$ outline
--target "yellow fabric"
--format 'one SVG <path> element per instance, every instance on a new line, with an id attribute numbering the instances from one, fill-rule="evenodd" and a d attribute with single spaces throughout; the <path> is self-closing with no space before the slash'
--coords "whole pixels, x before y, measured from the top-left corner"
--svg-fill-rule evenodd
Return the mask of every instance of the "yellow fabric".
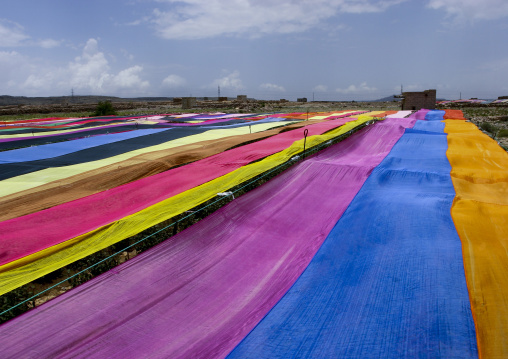
<path id="1" fill-rule="evenodd" d="M 200 113 L 189 113 L 189 114 L 173 115 L 171 115 L 171 117 L 176 118 L 186 118 L 200 115 Z"/>
<path id="2" fill-rule="evenodd" d="M 95 230 L 54 246 L 7 264 L 0 267 L 0 296 L 22 285 L 107 247 L 126 238 L 130 237 L 201 204 L 214 197 L 219 193 L 231 188 L 271 169 L 289 160 L 302 151 L 304 139 L 295 142 L 286 149 L 263 159 L 242 167 L 228 174 L 160 202 L 154 205 Z M 362 115 L 360 117 L 322 135 L 308 136 L 305 148 L 310 148 L 334 138 L 366 122 L 373 120 L 371 116 Z"/>
<path id="3" fill-rule="evenodd" d="M 100 160 L 82 163 L 74 165 L 60 167 L 50 168 L 14 177 L 0 181 L 0 197 L 5 196 L 46 184 L 50 182 L 62 180 L 68 177 L 101 167 L 116 163 L 139 155 L 145 153 L 163 150 L 193 143 L 249 133 L 250 131 L 248 126 L 228 129 L 214 129 L 199 134 L 188 136 L 170 141 L 157 145 L 144 148 L 128 152 L 115 156 Z M 252 132 L 259 132 L 283 125 L 288 125 L 297 121 L 281 121 L 258 124 L 251 125 Z"/>
<path id="4" fill-rule="evenodd" d="M 452 217 L 462 242 L 465 270 L 475 325 L 480 358 L 508 358 L 508 154 L 493 140 L 477 129 L 473 124 L 460 120 L 445 120 L 445 131 L 448 135 L 448 147 L 447 156 L 452 167 L 451 176 L 456 193 L 456 197 L 451 210 Z"/>
<path id="5" fill-rule="evenodd" d="M 355 110 L 356 111 L 348 111 L 334 112 L 330 112 L 320 115 L 313 116 L 309 118 L 309 120 L 324 119 L 334 116 L 344 115 L 347 114 L 351 113 L 360 112 Z"/>

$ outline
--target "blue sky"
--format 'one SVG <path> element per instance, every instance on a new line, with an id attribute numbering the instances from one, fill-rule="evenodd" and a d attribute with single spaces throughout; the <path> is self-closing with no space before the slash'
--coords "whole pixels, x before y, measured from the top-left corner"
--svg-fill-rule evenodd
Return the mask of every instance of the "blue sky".
<path id="1" fill-rule="evenodd" d="M 475 97 L 492 98 L 508 94 L 508 0 L 170 0 L 52 0 L 15 0 L 0 3 L 0 95 L 43 96 L 70 95 L 72 88 L 77 95 L 113 95 L 127 97 L 150 96 L 216 96 L 220 84 L 222 97 L 242 94 L 261 99 L 270 99 L 306 97 L 317 100 L 364 100 L 375 99 L 398 93 L 402 84 L 406 92 L 437 88 L 439 97 L 451 99 Z"/>

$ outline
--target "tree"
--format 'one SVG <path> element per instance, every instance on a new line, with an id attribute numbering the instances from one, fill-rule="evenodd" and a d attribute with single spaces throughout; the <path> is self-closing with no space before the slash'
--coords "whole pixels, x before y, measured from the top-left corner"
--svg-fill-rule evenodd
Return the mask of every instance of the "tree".
<path id="1" fill-rule="evenodd" d="M 91 115 L 94 116 L 101 116 L 116 115 L 117 113 L 114 108 L 111 102 L 109 101 L 100 101 L 97 106 L 95 111 L 96 112 Z"/>

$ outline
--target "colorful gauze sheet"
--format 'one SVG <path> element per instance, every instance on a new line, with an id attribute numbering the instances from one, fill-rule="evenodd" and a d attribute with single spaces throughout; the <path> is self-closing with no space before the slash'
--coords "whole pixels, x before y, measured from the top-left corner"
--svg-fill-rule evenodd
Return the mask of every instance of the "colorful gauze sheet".
<path id="1" fill-rule="evenodd" d="M 82 150 L 129 139 L 148 135 L 169 130 L 164 128 L 162 129 L 154 129 L 138 130 L 80 139 L 70 142 L 62 142 L 32 147 L 28 147 L 15 150 L 0 152 L 0 164 L 33 161 L 51 158 L 64 155 Z"/>
<path id="2" fill-rule="evenodd" d="M 121 358 L 299 358 L 503 358 L 508 357 L 508 275 L 508 154 L 472 124 L 464 121 L 460 111 L 422 110 L 411 114 L 407 111 L 370 113 L 355 119 L 333 120 L 335 113 L 311 115 L 319 122 L 261 139 L 254 133 L 249 144 L 238 137 L 240 147 L 216 153 L 186 165 L 42 211 L 0 222 L 0 293 L 3 293 L 192 208 L 222 192 L 292 159 L 295 165 L 263 185 L 238 198 L 182 232 L 108 272 L 0 326 L 1 358 L 38 357 Z M 304 130 L 309 130 L 306 147 L 317 146 L 373 120 L 371 115 L 387 116 L 301 162 Z M 307 114 L 290 114 L 296 119 Z"/>
<path id="3" fill-rule="evenodd" d="M 0 215 L 0 221 L 19 217 L 103 191 L 168 170 L 174 167 L 179 166 L 211 156 L 240 145 L 272 136 L 281 132 L 292 130 L 314 123 L 320 120 L 311 120 L 287 125 L 264 131 L 249 133 L 193 143 L 176 147 L 140 154 L 122 161 L 103 166 L 59 180 L 53 181 L 31 188 L 9 194 L 0 198 L 0 205 L 4 210 Z"/>
<path id="4" fill-rule="evenodd" d="M 7 150 L 30 146 L 35 146 L 44 144 L 70 140 L 104 134 L 124 132 L 125 131 L 130 131 L 138 129 L 143 129 L 146 127 L 126 123 L 128 124 L 121 124 L 108 126 L 94 127 L 89 127 L 84 129 L 70 130 L 51 135 L 50 134 L 35 136 L 29 136 L 14 138 L 0 139 L 0 150 Z M 145 128 L 152 128 L 151 126 Z"/>
<path id="5" fill-rule="evenodd" d="M 247 124 L 243 123 L 226 126 L 215 126 L 207 127 L 167 129 L 164 131 L 157 130 L 156 132 L 148 133 L 144 136 L 127 136 L 121 141 L 109 141 L 102 140 L 102 137 L 92 139 L 93 141 L 82 147 L 80 151 L 62 151 L 61 155 L 44 157 L 30 161 L 13 161 L 5 163 L 0 162 L 0 180 L 22 175 L 37 171 L 41 171 L 47 168 L 51 168 L 75 165 L 82 163 L 88 163 L 105 159 L 109 159 L 114 156 L 145 149 L 153 149 L 153 146 L 166 144 L 174 140 L 189 138 L 193 141 L 199 141 L 200 137 L 195 135 L 202 134 L 210 139 L 235 134 L 235 132 L 219 131 L 241 127 L 246 127 L 239 133 L 248 133 L 252 132 L 252 128 L 246 128 Z M 257 121 L 254 127 L 255 132 L 273 127 L 292 123 L 288 121 L 282 122 L 278 119 L 264 119 L 266 120 Z M 72 146 L 79 147 L 79 143 L 75 144 L 76 140 L 67 145 L 72 148 Z M 104 141 L 101 145 L 91 146 L 93 142 Z M 45 146 L 51 146 L 64 145 L 68 143 L 58 143 Z M 16 153 L 27 149 L 24 148 L 19 150 L 7 151 Z M 214 129 L 215 134 L 206 131 Z M 9 154 L 5 155 L 8 159 Z M 44 146 L 41 151 L 45 150 Z"/>
<path id="6" fill-rule="evenodd" d="M 0 341 L 5 358 L 23 354 L 28 339 L 38 356 L 111 357 L 136 358 L 146 356 L 168 358 L 224 357 L 256 324 L 290 287 L 308 263 L 326 236 L 375 166 L 380 162 L 404 131 L 404 126 L 411 126 L 414 120 L 406 119 L 401 121 L 387 120 L 358 133 L 300 164 L 261 187 L 241 197 L 180 234 L 108 273 L 49 303 L 50 308 L 29 313 L 30 319 L 18 318 L 0 328 Z M 44 323 L 44 330 L 33 332 L 30 328 L 37 323 Z M 62 330 L 73 335 L 55 335 Z"/>
<path id="7" fill-rule="evenodd" d="M 239 129 L 232 133 L 223 131 L 214 133 L 227 137 L 211 139 L 206 141 L 199 140 L 199 136 L 194 136 L 195 143 L 174 147 L 174 145 L 164 149 L 148 148 L 151 152 L 142 151 L 129 158 L 120 157 L 118 162 L 109 163 L 115 159 L 108 159 L 106 166 L 97 162 L 79 166 L 87 171 L 81 173 L 66 167 L 16 177 L 2 183 L 0 187 L 0 206 L 5 210 L 0 212 L 0 221 L 18 217 L 102 191 L 167 170 L 175 166 L 201 159 L 239 145 L 273 135 L 279 132 L 296 128 L 319 121 L 313 120 L 290 124 L 278 122 L 273 130 L 262 131 L 266 128 L 258 125 L 274 120 L 265 118 L 249 123 L 249 133 Z M 93 138 L 0 152 L 0 159 L 14 161 L 50 158 L 70 152 L 76 147 L 82 149 L 88 145 L 94 145 L 105 141 L 102 137 L 112 138 L 133 137 L 138 132 L 163 130 L 140 130 L 119 134 L 99 136 Z M 129 143 L 122 142 L 117 144 L 118 149 L 101 147 L 99 151 L 95 150 L 95 154 L 111 155 L 115 151 L 128 149 Z M 145 146 L 159 140 L 151 136 L 142 138 L 132 145 Z M 334 114 L 335 119 L 359 112 L 346 111 Z M 89 159 L 84 152 L 80 152 L 76 159 Z M 41 163 L 22 163 L 36 168 Z M 60 156 L 57 162 L 65 163 Z M 162 134 L 162 141 L 168 136 Z M 214 138 L 205 133 L 206 138 Z M 284 128 L 278 125 L 285 124 Z M 181 133 L 177 130 L 175 135 Z"/>
<path id="8" fill-rule="evenodd" d="M 145 153 L 169 149 L 206 140 L 210 140 L 254 132 L 264 131 L 291 122 L 272 122 L 253 125 L 250 129 L 246 126 L 241 128 L 210 130 L 203 128 L 197 128 L 173 129 L 141 138 L 124 141 L 112 147 L 114 152 L 110 156 L 96 148 L 87 152 L 93 157 L 105 158 L 95 160 L 76 154 L 68 156 L 78 161 L 82 158 L 85 162 L 72 165 L 71 163 L 55 168 L 49 167 L 33 172 L 34 167 L 24 163 L 23 165 L 28 165 L 28 169 L 24 170 L 22 164 L 19 168 L 14 165 L 0 165 L 6 170 L 2 171 L 3 176 L 9 176 L 14 173 L 24 172 L 28 173 L 5 179 L 0 182 L 0 197 L 32 188 L 54 181 L 60 180 L 108 165 L 114 164 Z M 47 160 L 58 162 L 59 158 Z"/>
<path id="9" fill-rule="evenodd" d="M 0 223 L 0 232 L 5 233 L 0 239 L 0 293 L 5 293 L 32 280 L 142 231 L 197 206 L 222 192 L 271 169 L 289 160 L 303 150 L 303 130 L 299 134 L 291 131 L 220 154 L 185 166 L 104 192 L 42 211 Z M 372 120 L 371 116 L 362 116 L 357 120 L 350 121 L 341 126 L 347 119 L 328 121 L 308 126 L 310 134 L 306 141 L 308 148 L 327 141 Z M 246 164 L 276 152 L 280 151 L 262 161 Z"/>

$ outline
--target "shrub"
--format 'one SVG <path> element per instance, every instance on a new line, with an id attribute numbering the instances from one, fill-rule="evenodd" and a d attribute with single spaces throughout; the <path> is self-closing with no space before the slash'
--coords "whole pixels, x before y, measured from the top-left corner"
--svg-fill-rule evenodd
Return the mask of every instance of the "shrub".
<path id="1" fill-rule="evenodd" d="M 97 106 L 95 111 L 96 112 L 91 115 L 94 116 L 101 116 L 116 115 L 117 113 L 114 108 L 111 102 L 109 101 L 100 101 Z"/>
<path id="2" fill-rule="evenodd" d="M 508 129 L 502 129 L 497 133 L 497 137 L 501 138 L 502 137 L 508 137 Z"/>
<path id="3" fill-rule="evenodd" d="M 481 130 L 482 128 L 483 130 L 491 133 L 494 134 L 497 132 L 497 127 L 488 122 L 483 122 L 480 126 Z"/>

